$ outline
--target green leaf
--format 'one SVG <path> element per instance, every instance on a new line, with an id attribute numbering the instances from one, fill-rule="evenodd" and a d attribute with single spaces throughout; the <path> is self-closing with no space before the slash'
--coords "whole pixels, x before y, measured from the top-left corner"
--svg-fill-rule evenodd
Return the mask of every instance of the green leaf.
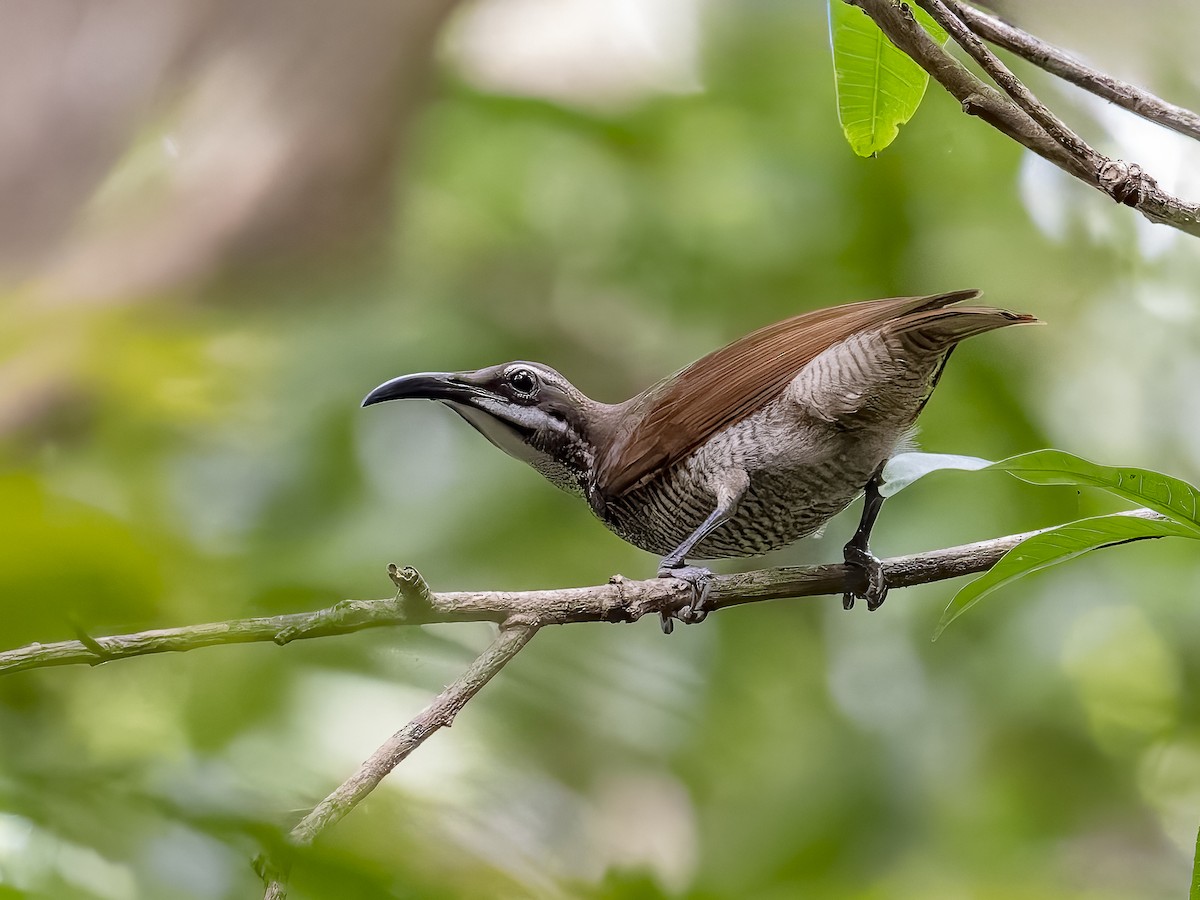
<path id="1" fill-rule="evenodd" d="M 909 121 L 917 109 L 926 90 L 928 75 L 921 67 L 891 43 L 877 26 L 863 11 L 840 0 L 829 0 L 829 19 L 839 119 L 845 135 L 856 155 L 869 157 L 883 150 L 895 140 L 901 125 Z M 941 44 L 948 36 L 922 9 L 913 8 L 917 20 Z"/>
<path id="2" fill-rule="evenodd" d="M 1019 455 L 995 463 L 992 468 L 1007 471 L 1028 483 L 1044 485 L 1061 484 L 1094 486 L 1139 503 L 1174 520 L 1192 531 L 1192 536 L 1200 536 L 1200 490 L 1179 479 L 1149 470 L 1137 468 L 1101 466 L 1062 451 L 1047 449 Z"/>
<path id="3" fill-rule="evenodd" d="M 1055 527 L 1031 536 L 1006 553 L 993 568 L 958 591 L 945 610 L 933 636 L 935 641 L 948 625 L 989 593 L 1019 578 L 1074 558 L 1095 549 L 1139 539 L 1170 536 L 1200 539 L 1200 535 L 1185 525 L 1170 521 L 1116 514 L 1080 520 Z"/>
<path id="4" fill-rule="evenodd" d="M 1189 900 L 1200 900 L 1200 831 L 1198 831 L 1196 842 L 1192 879 L 1189 894 Z"/>
<path id="5" fill-rule="evenodd" d="M 929 473 L 945 469 L 968 470 L 979 470 L 995 465 L 992 461 L 970 456 L 916 452 L 899 453 L 889 459 L 883 470 L 880 491 L 882 496 L 889 498 Z"/>

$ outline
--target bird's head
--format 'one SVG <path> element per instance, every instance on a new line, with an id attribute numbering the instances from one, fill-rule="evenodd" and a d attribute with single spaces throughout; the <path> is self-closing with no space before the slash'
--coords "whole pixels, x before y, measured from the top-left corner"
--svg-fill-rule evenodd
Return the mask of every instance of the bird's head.
<path id="1" fill-rule="evenodd" d="M 556 485 L 572 491 L 581 491 L 594 466 L 595 450 L 590 439 L 589 412 L 601 406 L 590 400 L 554 369 L 536 362 L 516 361 L 474 371 L 451 373 L 421 373 L 397 377 L 376 387 L 362 400 L 363 407 L 398 399 L 426 399 L 441 402 L 452 409 L 497 447 L 534 467 Z"/>

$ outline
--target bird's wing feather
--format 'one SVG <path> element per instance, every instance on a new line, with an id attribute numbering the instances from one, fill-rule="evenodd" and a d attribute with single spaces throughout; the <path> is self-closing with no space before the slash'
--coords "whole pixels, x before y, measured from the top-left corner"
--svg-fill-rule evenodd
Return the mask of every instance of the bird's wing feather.
<path id="1" fill-rule="evenodd" d="M 934 310 L 978 296 L 976 289 L 934 295 L 873 300 L 808 312 L 767 326 L 705 356 L 676 375 L 629 402 L 628 419 L 633 424 L 611 444 L 609 450 L 597 462 L 596 488 L 604 497 L 615 498 L 636 489 L 655 475 L 681 460 L 714 435 L 757 410 L 779 394 L 807 363 L 827 348 L 857 332 L 878 327 L 914 313 Z"/>
<path id="2" fill-rule="evenodd" d="M 949 353 L 961 340 L 1003 327 L 1037 322 L 1035 317 L 994 308 L 956 307 L 920 310 L 897 317 L 876 328 L 861 330 L 821 352 L 800 370 L 786 390 L 786 395 L 809 415 L 848 428 L 894 421 L 896 415 L 911 417 L 923 407 L 935 387 Z"/>

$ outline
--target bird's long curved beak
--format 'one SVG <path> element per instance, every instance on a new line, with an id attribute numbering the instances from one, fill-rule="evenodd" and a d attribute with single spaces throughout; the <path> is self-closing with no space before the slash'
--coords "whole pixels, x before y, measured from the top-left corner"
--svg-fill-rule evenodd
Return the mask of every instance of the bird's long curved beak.
<path id="1" fill-rule="evenodd" d="M 462 402 L 479 393 L 479 388 L 466 382 L 461 374 L 451 373 L 419 373 L 397 377 L 386 382 L 373 389 L 363 400 L 360 406 L 365 407 L 386 401 L 402 399 L 427 399 L 441 401 Z"/>

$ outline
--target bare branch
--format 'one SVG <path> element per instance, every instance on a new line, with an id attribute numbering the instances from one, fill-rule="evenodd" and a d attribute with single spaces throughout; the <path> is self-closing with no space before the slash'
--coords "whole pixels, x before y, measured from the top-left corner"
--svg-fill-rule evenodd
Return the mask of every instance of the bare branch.
<path id="1" fill-rule="evenodd" d="M 449 685 L 419 714 L 390 738 L 361 765 L 358 770 L 305 816 L 289 833 L 289 842 L 294 846 L 308 846 L 321 833 L 341 819 L 372 791 L 391 771 L 432 734 L 444 727 L 449 727 L 462 707 L 529 642 L 537 631 L 537 625 L 519 622 L 503 625 L 497 637 L 454 682 Z M 258 861 L 267 883 L 263 900 L 282 900 L 286 897 L 287 861 Z"/>
<path id="2" fill-rule="evenodd" d="M 1182 134 L 1200 140 L 1200 114 L 1168 102 L 1137 86 L 1105 74 L 1084 64 L 1063 50 L 1004 21 L 1000 18 L 956 0 L 946 0 L 946 5 L 980 37 L 1013 53 L 1045 71 L 1115 104 L 1139 116 Z"/>
<path id="3" fill-rule="evenodd" d="M 537 626 L 583 622 L 633 622 L 645 615 L 675 611 L 690 602 L 690 589 L 680 580 L 669 578 L 630 580 L 617 575 L 607 584 L 587 587 L 515 592 L 488 591 L 428 593 L 428 602 L 415 611 L 395 598 L 342 602 L 314 612 L 234 620 L 87 639 L 33 644 L 0 653 L 0 675 L 41 667 L 80 664 L 94 665 L 118 659 L 167 652 L 183 652 L 212 645 L 268 641 L 278 643 L 348 633 L 376 627 L 438 622 L 488 621 L 498 623 L 521 622 Z M 829 565 L 768 569 L 712 577 L 709 603 L 714 609 L 767 600 L 841 594 L 848 578 L 861 578 L 861 572 L 838 563 Z M 889 585 L 896 589 L 986 571 L 1010 549 L 1039 531 L 1032 531 L 883 561 Z M 1126 514 L 1148 518 L 1161 518 L 1149 510 L 1135 510 Z"/>
<path id="4" fill-rule="evenodd" d="M 1136 209 L 1152 222 L 1169 225 L 1188 234 L 1200 236 L 1200 206 L 1169 194 L 1159 188 L 1155 180 L 1138 165 L 1109 159 L 1089 148 L 1091 152 L 1082 154 L 1069 150 L 1024 109 L 979 79 L 934 40 L 915 19 L 910 8 L 899 0 L 844 0 L 861 9 L 873 20 L 896 47 L 908 55 L 961 103 L 965 112 L 977 116 L 1017 142 L 1115 200 Z M 939 0 L 921 0 L 923 7 L 946 10 Z M 1070 143 L 1070 138 L 1059 132 L 1059 137 Z"/>
<path id="5" fill-rule="evenodd" d="M 307 846 L 355 807 L 400 763 L 437 730 L 449 726 L 463 706 L 546 625 L 576 622 L 632 622 L 647 614 L 673 613 L 691 601 L 691 588 L 681 579 L 667 578 L 633 581 L 616 575 L 605 585 L 542 591 L 433 593 L 415 569 L 388 566 L 388 575 L 399 590 L 396 597 L 371 601 L 345 601 L 317 612 L 241 620 L 47 644 L 34 644 L 0 654 L 0 673 L 57 665 L 101 662 L 160 652 L 180 652 L 214 644 L 265 641 L 280 643 L 386 625 L 437 622 L 488 621 L 500 623 L 500 632 L 491 645 L 426 708 L 375 751 L 356 772 L 313 809 L 289 833 L 287 847 L 255 861 L 265 886 L 264 900 L 286 900 L 291 848 Z M 708 603 L 714 609 L 773 599 L 839 594 L 849 587 L 862 587 L 863 571 L 838 564 L 761 570 L 712 578 Z M 981 572 L 991 568 L 1006 552 L 1044 529 L 918 554 L 892 558 L 883 563 L 889 586 L 896 589 Z M 1164 519 L 1148 509 L 1138 509 L 1123 514 L 1143 518 Z"/>
<path id="6" fill-rule="evenodd" d="M 983 82 L 937 43 L 916 21 L 908 7 L 893 0 L 846 0 L 853 5 L 859 7 L 875 22 L 894 45 L 909 56 L 961 103 L 968 114 L 977 116 L 1009 137 L 1076 177 L 1086 177 L 1088 173 L 1069 152 L 1052 138 L 1032 119 L 998 91 Z"/>
<path id="7" fill-rule="evenodd" d="M 1042 103 L 987 47 L 967 26 L 963 21 L 940 0 L 915 0 L 959 44 L 1022 110 L 1041 126 L 1044 131 L 1091 170 L 1096 171 L 1106 160 Z"/>

